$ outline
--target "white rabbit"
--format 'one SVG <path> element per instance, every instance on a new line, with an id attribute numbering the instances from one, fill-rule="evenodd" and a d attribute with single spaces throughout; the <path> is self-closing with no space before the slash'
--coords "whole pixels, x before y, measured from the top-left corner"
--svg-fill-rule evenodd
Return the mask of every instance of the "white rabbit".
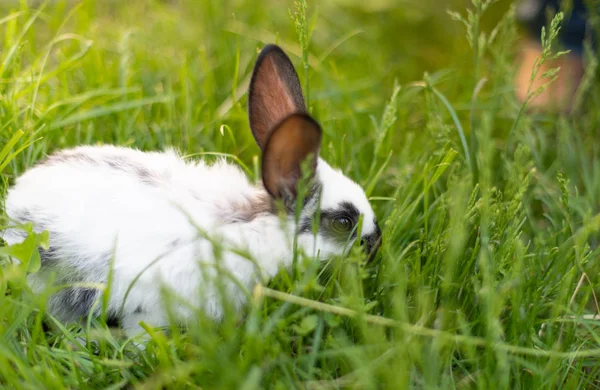
<path id="1" fill-rule="evenodd" d="M 107 312 L 128 332 L 137 331 L 142 320 L 156 327 L 168 324 L 167 308 L 161 294 L 162 285 L 187 303 L 172 304 L 168 309 L 184 322 L 190 317 L 190 305 L 217 319 L 224 314 L 215 279 L 226 280 L 228 296 L 239 309 L 247 297 L 240 285 L 249 290 L 259 281 L 274 276 L 281 267 L 291 266 L 293 257 L 293 236 L 297 233 L 297 247 L 308 255 L 326 259 L 337 254 L 344 254 L 356 238 L 359 215 L 363 216 L 361 241 L 372 255 L 377 249 L 382 237 L 374 213 L 362 188 L 318 157 L 321 140 L 320 124 L 308 116 L 298 77 L 290 60 L 278 46 L 268 45 L 261 51 L 254 69 L 249 92 L 249 119 L 252 132 L 262 152 L 262 185 L 254 186 L 239 168 L 222 160 L 213 164 L 185 161 L 174 151 L 148 153 L 115 146 L 84 146 L 57 152 L 22 175 L 8 193 L 6 208 L 9 218 L 20 223 L 31 221 L 37 231 L 49 230 L 51 248 L 42 252 L 41 271 L 31 275 L 29 281 L 34 291 L 44 291 L 50 280 L 59 285 L 78 283 L 107 283 L 112 263 L 112 282 Z M 48 312 L 63 321 L 74 321 L 89 314 L 99 315 L 101 305 L 94 303 L 102 296 L 98 289 L 73 286 L 58 291 L 48 301 Z M 302 162 L 310 157 L 310 185 L 296 224 L 296 200 Z M 23 240 L 25 233 L 17 229 L 7 229 L 3 237 L 9 245 Z M 313 234 L 312 221 L 320 214 L 318 234 Z M 215 239 L 222 247 L 222 255 L 218 255 L 213 246 Z M 284 205 L 285 217 L 278 215 L 277 204 Z M 251 261 L 240 252 L 248 253 Z"/>

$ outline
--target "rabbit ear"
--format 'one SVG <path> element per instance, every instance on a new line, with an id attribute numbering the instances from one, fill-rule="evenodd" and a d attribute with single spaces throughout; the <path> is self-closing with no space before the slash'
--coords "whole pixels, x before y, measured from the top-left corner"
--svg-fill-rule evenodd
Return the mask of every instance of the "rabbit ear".
<path id="1" fill-rule="evenodd" d="M 310 170 L 309 177 L 313 178 L 316 169 L 321 140 L 321 129 L 318 123 L 307 114 L 292 114 L 281 122 L 272 132 L 265 146 L 262 161 L 262 177 L 264 186 L 273 198 L 283 200 L 285 206 L 290 209 L 294 206 L 297 194 L 297 185 L 302 176 L 301 168 L 305 159 L 310 158 L 308 166 Z"/>
<path id="2" fill-rule="evenodd" d="M 278 123 L 288 116 L 294 113 L 306 113 L 306 108 L 299 79 L 290 60 L 280 47 L 274 45 L 268 45 L 260 52 L 253 71 L 249 89 L 248 105 L 250 126 L 255 139 L 259 147 L 264 150 L 269 134 Z"/>

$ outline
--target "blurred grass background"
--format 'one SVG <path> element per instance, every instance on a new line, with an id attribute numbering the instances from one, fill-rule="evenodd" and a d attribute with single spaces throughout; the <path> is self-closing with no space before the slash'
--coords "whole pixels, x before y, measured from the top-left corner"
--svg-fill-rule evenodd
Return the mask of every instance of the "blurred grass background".
<path id="1" fill-rule="evenodd" d="M 316 265 L 306 265 L 298 281 L 281 274 L 241 317 L 233 313 L 218 325 L 200 317 L 190 332 L 154 333 L 151 343 L 142 352 L 94 320 L 86 326 L 63 326 L 44 317 L 44 297 L 33 297 L 25 286 L 25 270 L 7 266 L 0 275 L 0 384 L 9 388 L 385 388 L 599 388 L 599 323 L 589 316 L 597 312 L 600 162 L 597 143 L 600 115 L 599 89 L 593 62 L 573 116 L 521 112 L 512 87 L 519 36 L 510 1 L 493 2 L 482 14 L 480 2 L 463 0 L 375 1 L 336 0 L 308 3 L 310 112 L 324 125 L 323 156 L 365 187 L 384 226 L 384 244 L 379 261 L 365 268 L 359 252 L 331 266 L 326 279 Z M 266 43 L 277 42 L 291 55 L 304 86 L 307 77 L 301 66 L 301 48 L 290 14 L 296 7 L 291 1 L 211 1 L 175 0 L 53 1 L 44 4 L 13 1 L 0 3 L 0 151 L 8 145 L 12 153 L 0 156 L 3 192 L 21 172 L 54 150 L 82 143 L 113 143 L 157 151 L 172 145 L 188 153 L 215 152 L 234 154 L 256 172 L 256 148 L 247 124 L 246 87 L 258 50 Z M 468 8 L 474 16 L 469 25 L 480 47 L 446 11 L 454 10 L 465 17 Z M 360 313 L 354 318 L 335 311 L 342 306 Z M 308 300 L 291 304 L 296 295 Z"/>

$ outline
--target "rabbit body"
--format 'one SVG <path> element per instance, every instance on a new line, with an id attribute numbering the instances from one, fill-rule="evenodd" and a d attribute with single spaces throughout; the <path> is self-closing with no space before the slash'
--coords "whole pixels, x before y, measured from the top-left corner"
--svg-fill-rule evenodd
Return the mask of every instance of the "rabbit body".
<path id="1" fill-rule="evenodd" d="M 50 249 L 41 250 L 41 270 L 29 276 L 33 291 L 40 292 L 55 285 L 65 286 L 49 297 L 48 311 L 62 321 L 74 321 L 89 314 L 96 315 L 101 311 L 99 284 L 109 286 L 108 315 L 118 320 L 126 331 L 137 331 L 142 320 L 154 326 L 167 325 L 171 313 L 184 323 L 198 308 L 216 320 L 223 315 L 222 299 L 227 299 L 237 308 L 241 307 L 253 285 L 262 279 L 267 279 L 292 263 L 294 239 L 305 254 L 323 259 L 345 252 L 357 238 L 371 253 L 375 253 L 382 237 L 373 211 L 361 187 L 318 157 L 321 140 L 320 125 L 307 114 L 298 78 L 289 59 L 277 46 L 269 45 L 261 52 L 254 70 L 249 93 L 249 115 L 252 132 L 262 152 L 262 185 L 254 185 L 238 167 L 222 159 L 213 164 L 185 160 L 174 151 L 146 152 L 115 146 L 83 146 L 57 152 L 20 176 L 7 195 L 6 208 L 9 218 L 17 223 L 32 222 L 37 231 L 47 230 L 50 234 Z M 300 216 L 295 213 L 303 162 L 309 162 L 310 191 L 302 200 Z M 11 227 L 2 234 L 8 244 L 17 244 L 25 238 L 24 231 Z M 175 296 L 165 301 L 163 287 Z M 275 203 L 285 206 L 282 218 Z M 356 231 L 362 215 L 362 232 Z"/>
<path id="2" fill-rule="evenodd" d="M 144 153 L 136 150 L 111 146 L 81 147 L 59 153 L 20 177 L 7 200 L 7 209 L 13 219 L 23 222 L 33 219 L 37 230 L 50 230 L 52 250 L 42 253 L 44 264 L 57 263 L 30 277 L 34 288 L 43 289 L 50 272 L 57 272 L 61 283 L 106 283 L 113 255 L 114 265 L 109 313 L 119 311 L 128 288 L 133 285 L 124 306 L 123 322 L 137 323 L 135 318 L 128 321 L 128 317 L 146 316 L 160 306 L 160 289 L 156 287 L 160 282 L 185 299 L 207 297 L 203 302 L 191 302 L 201 307 L 211 316 L 217 318 L 222 315 L 216 291 L 197 291 L 201 287 L 207 287 L 199 280 L 215 275 L 213 243 L 199 236 L 203 231 L 233 248 L 248 252 L 260 261 L 260 269 L 255 269 L 253 262 L 228 250 L 222 256 L 222 267 L 247 288 L 256 282 L 259 270 L 271 276 L 277 272 L 279 265 L 291 259 L 288 231 L 293 227 L 293 221 L 282 221 L 270 211 L 270 200 L 264 189 L 253 186 L 239 168 L 222 160 L 210 166 L 204 162 L 188 163 L 171 150 L 165 153 Z M 52 297 L 49 309 L 62 320 L 72 320 L 89 310 L 96 296 L 84 287 L 64 290 Z M 244 302 L 244 292 L 232 288 L 232 298 L 238 306 Z M 12 230 L 4 237 L 10 245 L 19 241 L 19 231 Z M 153 323 L 160 322 L 164 315 L 156 313 Z M 269 238 L 269 246 L 264 245 L 265 237 Z"/>

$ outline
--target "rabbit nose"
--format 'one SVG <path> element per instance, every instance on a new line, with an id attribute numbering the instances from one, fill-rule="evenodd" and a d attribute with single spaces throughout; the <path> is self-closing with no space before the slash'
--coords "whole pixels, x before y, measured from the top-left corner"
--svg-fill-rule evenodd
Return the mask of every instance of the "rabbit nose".
<path id="1" fill-rule="evenodd" d="M 362 238 L 360 242 L 360 245 L 365 248 L 366 251 L 369 252 L 370 252 L 370 248 L 371 249 L 367 239 L 363 238 Z"/>
<path id="2" fill-rule="evenodd" d="M 375 221 L 375 227 L 373 231 L 361 237 L 361 245 L 365 248 L 367 255 L 367 263 L 373 260 L 382 242 L 382 233 L 379 225 Z"/>
<path id="3" fill-rule="evenodd" d="M 361 246 L 363 246 L 368 256 L 368 261 L 371 261 L 375 256 L 378 250 L 381 245 L 381 235 L 375 234 L 371 235 L 365 236 L 361 239 Z"/>

